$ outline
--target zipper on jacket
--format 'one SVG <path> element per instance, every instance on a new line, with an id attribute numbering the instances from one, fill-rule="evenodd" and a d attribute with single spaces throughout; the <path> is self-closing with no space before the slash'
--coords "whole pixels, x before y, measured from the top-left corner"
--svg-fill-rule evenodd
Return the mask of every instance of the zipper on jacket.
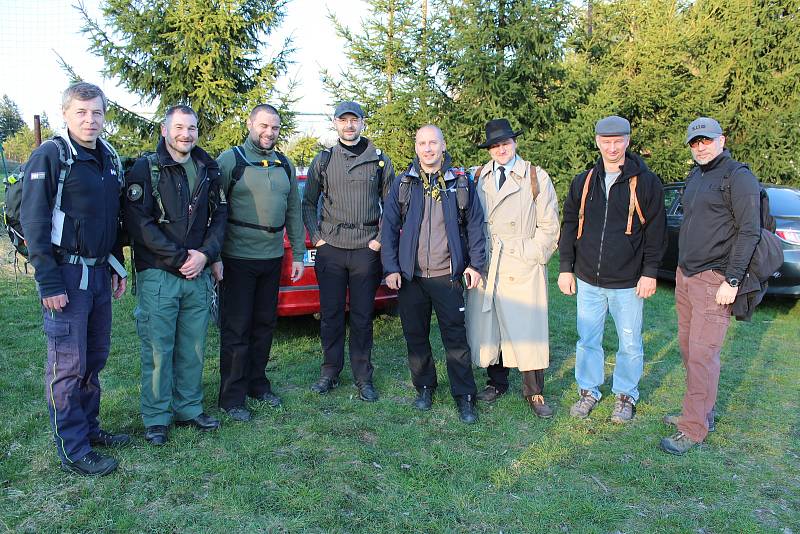
<path id="1" fill-rule="evenodd" d="M 614 184 L 611 184 L 606 195 L 604 213 L 603 226 L 601 232 L 600 244 L 598 256 L 598 260 L 596 276 L 596 281 L 599 287 L 600 281 L 600 271 L 601 265 L 605 231 L 607 222 L 608 206 L 609 205 L 610 191 Z"/>
<path id="2" fill-rule="evenodd" d="M 431 245 L 430 241 L 431 237 L 432 224 L 433 196 L 431 195 L 428 200 L 429 208 L 429 213 L 428 238 L 426 254 L 426 278 L 430 278 L 430 249 Z M 424 217 L 424 211 L 423 214 Z"/>

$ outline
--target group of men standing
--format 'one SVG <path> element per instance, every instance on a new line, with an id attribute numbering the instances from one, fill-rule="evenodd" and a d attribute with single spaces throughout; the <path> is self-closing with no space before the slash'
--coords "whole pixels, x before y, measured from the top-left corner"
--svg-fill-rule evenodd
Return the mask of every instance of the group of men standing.
<path id="1" fill-rule="evenodd" d="M 219 282 L 221 339 L 219 407 L 234 421 L 249 421 L 248 398 L 276 407 L 282 405 L 265 374 L 275 326 L 285 230 L 292 248 L 292 281 L 303 276 L 306 231 L 317 250 L 315 268 L 320 289 L 322 362 L 320 377 L 310 388 L 321 395 L 336 387 L 344 365 L 346 307 L 350 313 L 349 358 L 360 400 L 377 401 L 371 360 L 373 302 L 382 277 L 397 293 L 417 409 L 430 410 L 438 383 L 429 337 L 432 311 L 437 315 L 451 390 L 462 422 L 477 422 L 476 400 L 492 402 L 509 390 L 509 368 L 521 370 L 524 396 L 534 414 L 545 419 L 554 414 L 544 397 L 544 371 L 549 365 L 547 263 L 557 248 L 560 254 L 559 288 L 565 295 L 577 294 L 576 379 L 580 395 L 569 414 L 586 418 L 600 400 L 604 375 L 603 330 L 607 312 L 613 317 L 619 340 L 611 391 L 617 396 L 611 420 L 622 423 L 633 419 L 643 367 L 642 302 L 656 292 L 656 276 L 666 240 L 662 181 L 630 150 L 630 123 L 616 115 L 598 121 L 595 130 L 600 159 L 571 183 L 560 224 L 555 190 L 547 171 L 517 154 L 517 132 L 505 118 L 488 121 L 484 143 L 491 159 L 471 177 L 452 163 L 442 131 L 430 123 L 416 131 L 414 161 L 397 177 L 391 160 L 364 135 L 365 113 L 356 102 L 341 102 L 333 114 L 338 143 L 320 152 L 311 163 L 302 200 L 294 165 L 275 148 L 282 127 L 279 111 L 267 104 L 255 106 L 247 120 L 247 139 L 214 159 L 198 146 L 198 116 L 183 104 L 167 109 L 157 150 L 138 159 L 122 181 L 122 167 L 114 149 L 100 138 L 107 100 L 100 89 L 83 81 L 66 89 L 62 106 L 67 129 L 62 138 L 37 149 L 26 164 L 23 186 L 22 223 L 36 274 L 48 344 L 46 390 L 55 444 L 64 468 L 82 475 L 104 475 L 117 468 L 117 461 L 94 448 L 127 444 L 131 437 L 102 430 L 99 425 L 99 378 L 110 348 L 111 297 L 120 298 L 127 286 L 121 251 L 125 234 L 131 239 L 137 291 L 136 324 L 141 343 L 141 411 L 148 443 L 165 444 L 171 423 L 213 431 L 221 423 L 203 410 L 202 370 L 210 305 Z M 757 181 L 747 169 L 723 177 L 731 161 L 720 125 L 703 117 L 690 125 L 686 140 L 698 165 L 688 181 L 676 289 L 680 347 L 688 377 L 682 415 L 664 419 L 679 431 L 661 442 L 663 450 L 680 454 L 704 439 L 713 422 L 720 353 L 737 287 L 758 240 Z M 724 178 L 729 180 L 734 209 L 724 212 L 715 200 Z M 67 141 L 73 162 L 67 176 L 59 177 L 59 143 Z M 471 365 L 487 368 L 487 385 L 478 393 Z"/>

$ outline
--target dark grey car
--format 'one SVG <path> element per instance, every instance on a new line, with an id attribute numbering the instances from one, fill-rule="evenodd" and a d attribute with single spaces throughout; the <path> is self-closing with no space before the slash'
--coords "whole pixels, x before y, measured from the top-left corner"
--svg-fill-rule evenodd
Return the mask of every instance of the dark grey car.
<path id="1" fill-rule="evenodd" d="M 782 186 L 764 185 L 769 197 L 771 213 L 776 221 L 776 233 L 781 241 L 784 253 L 784 264 L 769 281 L 767 294 L 800 297 L 800 190 Z M 659 273 L 660 278 L 674 280 L 678 256 L 678 236 L 683 217 L 681 199 L 685 183 L 677 182 L 665 185 L 665 202 L 667 219 L 668 243 Z"/>

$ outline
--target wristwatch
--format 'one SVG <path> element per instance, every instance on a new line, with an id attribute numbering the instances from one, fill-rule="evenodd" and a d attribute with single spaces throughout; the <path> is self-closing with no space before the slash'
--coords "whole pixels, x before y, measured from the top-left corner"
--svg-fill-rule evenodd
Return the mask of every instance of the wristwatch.
<path id="1" fill-rule="evenodd" d="M 734 287 L 738 287 L 740 283 L 740 280 L 736 278 L 731 277 L 726 280 L 729 286 Z"/>

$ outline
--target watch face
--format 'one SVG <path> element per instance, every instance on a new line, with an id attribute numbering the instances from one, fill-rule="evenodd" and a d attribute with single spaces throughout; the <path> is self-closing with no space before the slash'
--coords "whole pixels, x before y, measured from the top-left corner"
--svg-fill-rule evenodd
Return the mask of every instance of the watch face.
<path id="1" fill-rule="evenodd" d="M 728 284 L 732 287 L 738 287 L 739 283 L 739 280 L 735 278 L 732 278 L 728 279 Z"/>

